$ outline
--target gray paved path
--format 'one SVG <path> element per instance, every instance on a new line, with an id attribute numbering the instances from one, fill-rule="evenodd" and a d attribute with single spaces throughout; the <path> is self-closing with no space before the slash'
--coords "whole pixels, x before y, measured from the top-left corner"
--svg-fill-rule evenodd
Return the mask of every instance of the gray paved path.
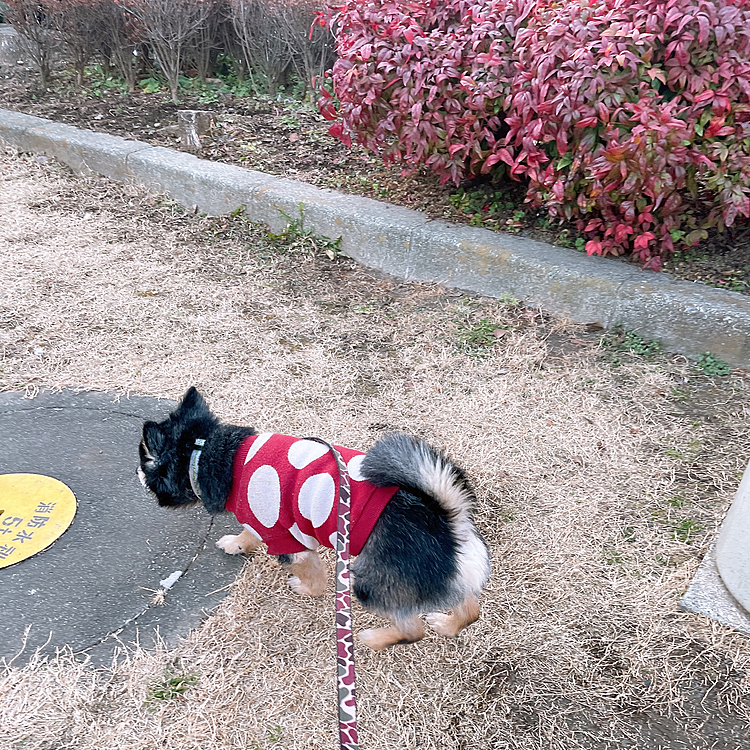
<path id="1" fill-rule="evenodd" d="M 237 525 L 231 517 L 220 517 L 215 524 L 200 508 L 179 512 L 162 509 L 142 487 L 136 475 L 138 443 L 144 418 L 162 418 L 174 405 L 168 401 L 133 396 L 119 399 L 109 393 L 45 393 L 29 401 L 17 393 L 0 393 L 0 431 L 5 445 L 0 458 L 0 473 L 41 473 L 64 482 L 77 496 L 78 511 L 69 529 L 47 550 L 0 571 L 0 658 L 24 664 L 39 647 L 47 654 L 67 644 L 78 652 L 88 652 L 96 663 L 108 661 L 119 640 L 127 644 L 138 637 L 142 645 L 152 645 L 155 629 L 171 644 L 199 623 L 205 611 L 216 605 L 227 591 L 217 591 L 233 581 L 242 566 L 242 559 L 227 556 L 214 547 L 213 541 Z M 161 582 L 177 570 L 186 571 L 166 594 L 163 606 L 150 603 Z"/>

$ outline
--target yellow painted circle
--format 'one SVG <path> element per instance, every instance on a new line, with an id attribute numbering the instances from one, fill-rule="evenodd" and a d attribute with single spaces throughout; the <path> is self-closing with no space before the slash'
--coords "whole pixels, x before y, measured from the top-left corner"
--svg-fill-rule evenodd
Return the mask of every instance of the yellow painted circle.
<path id="1" fill-rule="evenodd" d="M 41 475 L 20 473 L 0 475 L 0 569 L 28 558 L 49 547 L 70 525 L 76 513 L 76 499 L 72 491 L 63 483 L 53 478 Z"/>

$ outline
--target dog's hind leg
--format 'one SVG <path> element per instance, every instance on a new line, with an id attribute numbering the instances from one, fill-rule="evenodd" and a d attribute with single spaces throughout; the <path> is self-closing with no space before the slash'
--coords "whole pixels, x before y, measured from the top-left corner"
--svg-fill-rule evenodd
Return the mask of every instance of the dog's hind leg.
<path id="1" fill-rule="evenodd" d="M 392 619 L 393 625 L 389 627 L 374 629 L 368 629 L 360 632 L 358 636 L 360 641 L 374 650 L 378 651 L 393 645 L 413 643 L 423 638 L 425 634 L 424 626 L 417 616 L 406 619 Z"/>
<path id="2" fill-rule="evenodd" d="M 289 580 L 290 588 L 297 594 L 313 596 L 321 596 L 326 593 L 327 576 L 325 568 L 317 552 L 313 550 L 307 550 L 290 555 L 279 555 L 278 558 L 280 563 L 294 575 Z"/>
<path id="3" fill-rule="evenodd" d="M 455 637 L 466 627 L 476 621 L 479 616 L 479 603 L 476 595 L 470 594 L 464 601 L 452 610 L 450 614 L 440 613 L 439 612 L 428 614 L 426 618 L 431 627 L 439 634 L 449 637 Z"/>

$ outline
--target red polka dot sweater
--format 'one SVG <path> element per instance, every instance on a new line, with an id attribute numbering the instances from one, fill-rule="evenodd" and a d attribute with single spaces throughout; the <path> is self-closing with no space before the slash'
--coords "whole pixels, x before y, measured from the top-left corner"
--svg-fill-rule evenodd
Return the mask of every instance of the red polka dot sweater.
<path id="1" fill-rule="evenodd" d="M 267 544 L 269 555 L 289 554 L 315 548 L 319 545 L 335 548 L 337 527 L 337 506 L 339 479 L 335 457 L 327 447 L 317 442 L 279 434 L 266 433 L 248 438 L 239 447 L 234 459 L 232 488 L 225 509 L 234 513 L 238 520 Z M 336 446 L 347 466 L 351 487 L 351 523 L 350 550 L 352 555 L 359 554 L 384 508 L 399 488 L 395 487 L 378 487 L 364 480 L 359 471 L 364 453 L 344 447 Z"/>

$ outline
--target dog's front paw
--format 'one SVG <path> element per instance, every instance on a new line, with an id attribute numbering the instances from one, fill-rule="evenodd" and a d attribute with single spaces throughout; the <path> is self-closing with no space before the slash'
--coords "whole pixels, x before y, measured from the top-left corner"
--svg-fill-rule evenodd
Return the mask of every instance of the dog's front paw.
<path id="1" fill-rule="evenodd" d="M 454 616 L 443 613 L 435 612 L 427 615 L 426 619 L 428 623 L 434 631 L 441 635 L 449 637 L 456 637 L 458 633 L 455 623 Z"/>
<path id="2" fill-rule="evenodd" d="M 245 552 L 240 540 L 240 535 L 233 535 L 225 535 L 216 542 L 216 546 L 224 551 L 228 554 L 235 555 Z"/>
<path id="3" fill-rule="evenodd" d="M 315 585 L 303 582 L 298 576 L 293 576 L 288 581 L 289 585 L 293 592 L 299 595 L 313 596 L 315 597 L 323 595 L 325 592 L 325 582 L 323 582 L 319 585 L 315 584 Z"/>

